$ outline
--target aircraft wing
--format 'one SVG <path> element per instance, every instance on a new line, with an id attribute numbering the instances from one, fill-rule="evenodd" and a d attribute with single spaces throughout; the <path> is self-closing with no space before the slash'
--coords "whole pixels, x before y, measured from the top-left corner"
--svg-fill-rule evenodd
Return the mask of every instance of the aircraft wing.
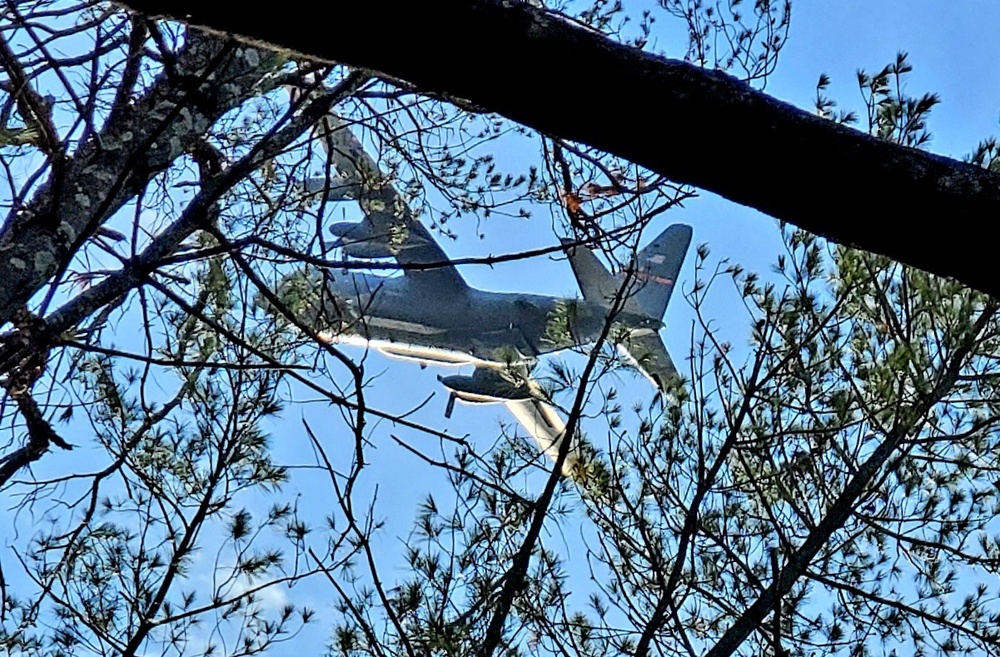
<path id="1" fill-rule="evenodd" d="M 368 257 L 393 257 L 402 265 L 440 265 L 426 269 L 405 269 L 404 273 L 414 284 L 432 286 L 436 293 L 443 296 L 468 289 L 465 282 L 428 230 L 413 215 L 405 199 L 384 176 L 376 163 L 366 152 L 362 144 L 339 116 L 331 111 L 321 122 L 319 129 L 320 137 L 332 163 L 339 175 L 330 191 L 330 198 L 337 200 L 351 198 L 356 199 L 365 215 L 363 222 L 352 224 L 335 224 L 329 228 L 339 236 L 349 254 L 353 244 L 355 253 L 364 253 Z"/>
<path id="2" fill-rule="evenodd" d="M 504 402 L 512 414 L 535 441 L 541 450 L 554 461 L 557 459 L 560 446 L 566 430 L 565 423 L 553 407 L 542 400 L 531 398 L 520 400 L 509 400 Z M 578 483 L 582 482 L 583 475 L 580 449 L 578 444 L 572 445 L 562 467 L 562 474 Z"/>
<path id="3" fill-rule="evenodd" d="M 618 345 L 619 352 L 641 373 L 654 384 L 660 392 L 664 392 L 669 381 L 679 375 L 676 368 L 658 332 L 650 330 L 642 333 L 635 333 L 626 338 L 624 342 Z"/>
<path id="4" fill-rule="evenodd" d="M 456 400 L 470 404 L 503 403 L 534 440 L 542 451 L 555 462 L 566 431 L 566 425 L 555 408 L 545 401 L 540 385 L 528 376 L 528 371 L 521 368 L 508 369 L 486 366 L 477 366 L 472 375 L 438 376 L 439 381 L 452 392 L 445 415 L 450 417 Z M 562 467 L 563 474 L 579 483 L 583 481 L 582 456 L 578 442 L 571 447 Z"/>

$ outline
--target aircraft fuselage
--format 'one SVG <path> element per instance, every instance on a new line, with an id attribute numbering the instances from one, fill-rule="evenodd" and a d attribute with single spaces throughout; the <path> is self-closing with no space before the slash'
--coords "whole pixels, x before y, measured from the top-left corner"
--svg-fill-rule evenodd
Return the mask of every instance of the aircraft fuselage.
<path id="1" fill-rule="evenodd" d="M 342 341 L 349 342 L 351 337 L 369 342 L 398 344 L 397 355 L 430 362 L 449 362 L 447 356 L 437 357 L 428 355 L 437 352 L 454 352 L 454 363 L 479 361 L 502 364 L 534 359 L 538 355 L 594 342 L 602 331 L 608 310 L 605 306 L 574 298 L 563 298 L 529 294 L 491 292 L 467 288 L 444 296 L 432 286 L 414 283 L 406 277 L 391 278 L 361 273 L 346 272 L 334 274 L 327 290 L 346 306 L 347 326 Z M 647 317 L 622 312 L 616 320 L 632 329 L 658 330 L 662 323 Z"/>

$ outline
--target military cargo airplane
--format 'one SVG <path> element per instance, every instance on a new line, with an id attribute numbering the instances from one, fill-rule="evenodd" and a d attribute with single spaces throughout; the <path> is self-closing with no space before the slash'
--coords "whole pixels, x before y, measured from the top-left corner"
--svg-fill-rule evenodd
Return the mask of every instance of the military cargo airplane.
<path id="1" fill-rule="evenodd" d="M 312 295 L 310 319 L 328 327 L 323 336 L 336 343 L 371 347 L 388 356 L 414 361 L 422 365 L 474 365 L 472 375 L 437 376 L 451 393 L 445 415 L 450 417 L 456 400 L 468 403 L 504 403 L 545 452 L 555 460 L 566 426 L 539 383 L 529 376 L 540 355 L 595 342 L 601 333 L 613 304 L 618 297 L 616 322 L 626 337 L 618 347 L 637 369 L 662 390 L 676 371 L 658 331 L 692 236 L 691 227 L 677 224 L 668 227 L 635 257 L 629 296 L 622 301 L 623 277 L 612 275 L 591 251 L 564 240 L 564 247 L 584 298 L 580 299 L 482 291 L 469 287 L 426 228 L 413 216 L 403 198 L 383 175 L 342 119 L 331 113 L 318 130 L 338 177 L 307 181 L 306 188 L 325 194 L 329 201 L 356 200 L 365 216 L 360 222 L 337 223 L 329 227 L 346 258 L 375 259 L 394 258 L 404 271 L 402 277 L 389 277 L 349 270 L 319 273 L 286 279 L 278 293 L 287 297 L 298 281 L 297 299 Z M 562 471 L 579 481 L 579 446 L 572 446 Z"/>

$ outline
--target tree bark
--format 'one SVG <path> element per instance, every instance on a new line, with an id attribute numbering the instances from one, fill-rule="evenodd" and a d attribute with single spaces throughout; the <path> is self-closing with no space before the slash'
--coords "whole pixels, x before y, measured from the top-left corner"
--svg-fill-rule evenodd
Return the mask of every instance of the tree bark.
<path id="1" fill-rule="evenodd" d="M 222 52 L 225 42 L 204 35 L 191 38 L 176 60 L 176 70 L 172 77 L 162 73 L 145 93 L 132 104 L 125 99 L 113 109 L 105 125 L 61 164 L 25 206 L 14 208 L 0 229 L 0 270 L 4 271 L 0 287 L 0 325 L 2 325 L 55 275 L 62 271 L 86 240 L 115 213 L 170 164 L 197 143 L 220 116 L 260 91 L 257 86 L 263 76 L 281 65 L 277 58 L 245 47 L 228 55 Z M 216 64 L 204 80 L 205 68 Z"/>
<path id="2" fill-rule="evenodd" d="M 995 248 L 991 241 L 978 236 L 980 225 L 1000 215 L 1000 176 L 967 163 L 884 142 L 781 102 L 721 72 L 708 70 L 625 46 L 558 15 L 512 0 L 439 0 L 430 3 L 340 2 L 327 18 L 294 3 L 275 12 L 247 12 L 234 3 L 184 0 L 124 0 L 119 3 L 145 14 L 174 17 L 199 26 L 274 44 L 316 58 L 373 70 L 415 86 L 421 92 L 462 99 L 543 132 L 587 144 L 628 159 L 680 183 L 693 185 L 835 241 L 886 255 L 934 273 L 953 277 L 1000 299 L 1000 281 L 991 264 Z M 914 228 L 915 220 L 940 221 L 942 228 L 929 234 Z"/>

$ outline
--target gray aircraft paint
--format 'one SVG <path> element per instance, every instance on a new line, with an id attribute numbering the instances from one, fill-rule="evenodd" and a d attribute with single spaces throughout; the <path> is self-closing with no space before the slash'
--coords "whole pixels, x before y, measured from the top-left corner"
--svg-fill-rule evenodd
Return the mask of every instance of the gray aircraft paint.
<path id="1" fill-rule="evenodd" d="M 446 414 L 450 414 L 455 399 L 470 403 L 504 402 L 546 454 L 555 458 L 566 427 L 542 388 L 530 376 L 539 355 L 594 343 L 601 333 L 615 299 L 621 297 L 615 321 L 626 337 L 618 346 L 630 363 L 662 390 L 676 371 L 658 331 L 692 236 L 691 227 L 678 224 L 670 226 L 637 255 L 624 275 L 613 276 L 591 251 L 564 240 L 564 247 L 583 295 L 583 299 L 484 291 L 469 287 L 426 228 L 411 213 L 402 196 L 396 191 L 342 120 L 331 113 L 319 127 L 320 139 L 339 175 L 328 184 L 307 180 L 303 188 L 326 196 L 327 201 L 356 201 L 366 218 L 359 222 L 336 223 L 329 227 L 346 257 L 372 259 L 392 258 L 403 267 L 403 276 L 389 277 L 349 270 L 328 270 L 290 275 L 279 285 L 278 297 L 331 341 L 371 347 L 393 357 L 440 365 L 474 365 L 474 374 L 437 377 L 453 394 Z M 579 449 L 573 449 L 564 465 L 564 473 L 575 478 Z"/>

